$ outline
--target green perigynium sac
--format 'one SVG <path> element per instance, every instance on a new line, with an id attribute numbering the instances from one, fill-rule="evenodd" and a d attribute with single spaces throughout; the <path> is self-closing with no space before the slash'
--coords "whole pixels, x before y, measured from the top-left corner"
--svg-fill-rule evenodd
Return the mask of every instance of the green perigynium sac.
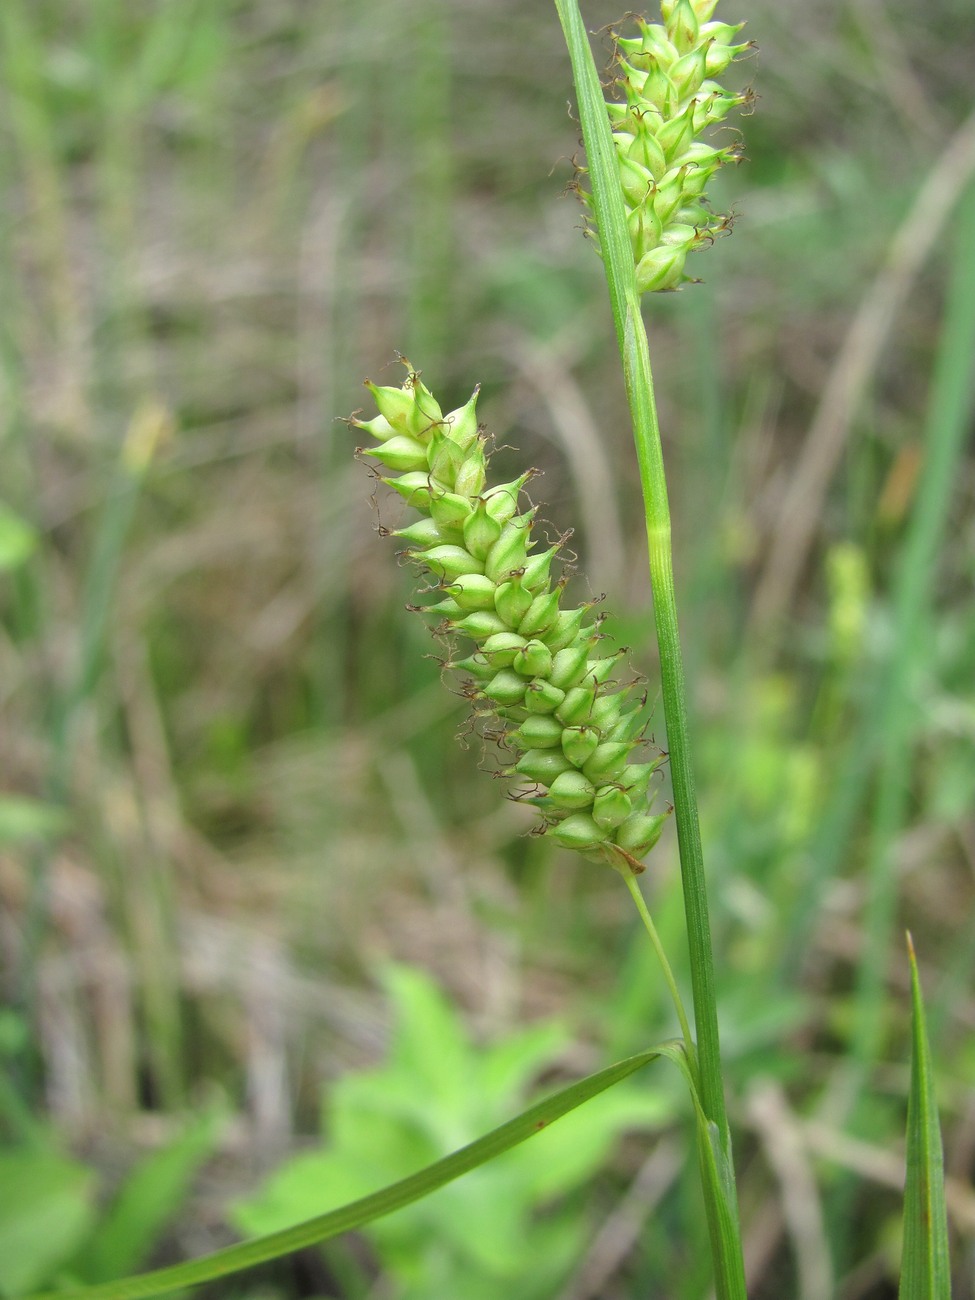
<path id="1" fill-rule="evenodd" d="M 353 417 L 351 425 L 367 431 L 378 444 L 360 449 L 392 473 L 381 478 L 421 514 L 418 521 L 394 531 L 410 559 L 430 574 L 432 599 L 422 609 L 438 617 L 437 634 L 458 634 L 474 643 L 474 650 L 448 665 L 464 674 L 465 688 L 485 729 L 510 758 L 504 774 L 522 785 L 516 796 L 534 804 L 543 814 L 542 831 L 560 843 L 627 873 L 643 870 L 640 860 L 657 842 L 668 814 L 650 812 L 650 779 L 664 756 L 640 762 L 646 717 L 636 683 L 620 685 L 627 652 L 601 653 L 600 619 L 587 604 L 570 610 L 561 607 L 566 578 L 555 578 L 551 570 L 563 543 L 541 547 L 533 537 L 536 508 L 521 509 L 521 493 L 533 470 L 506 484 L 487 485 L 486 438 L 476 419 L 477 389 L 465 406 L 446 414 L 412 369 L 401 389 L 368 384 L 380 413 L 368 422 Z"/>
<path id="2" fill-rule="evenodd" d="M 752 45 L 731 43 L 742 26 L 710 21 L 718 0 L 662 0 L 663 25 L 636 20 L 640 35 L 632 38 L 616 37 L 616 85 L 623 99 L 607 101 L 640 293 L 675 289 L 692 278 L 684 270 L 688 253 L 707 246 L 730 227 L 729 217 L 711 212 L 705 194 L 707 184 L 722 165 L 739 160 L 734 143 L 717 148 L 701 139 L 702 133 L 747 101 L 750 96 L 726 91 L 714 79 Z"/>

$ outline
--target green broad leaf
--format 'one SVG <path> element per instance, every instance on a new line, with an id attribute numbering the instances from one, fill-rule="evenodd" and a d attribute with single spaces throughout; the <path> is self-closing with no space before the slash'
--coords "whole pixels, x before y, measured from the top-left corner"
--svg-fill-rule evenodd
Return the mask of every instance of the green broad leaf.
<path id="1" fill-rule="evenodd" d="M 193 1176 L 212 1151 L 220 1130 L 219 1116 L 212 1111 L 196 1119 L 167 1146 L 144 1159 L 128 1176 L 104 1219 L 86 1247 L 71 1263 L 70 1271 L 87 1282 L 101 1282 L 136 1268 L 151 1252 L 168 1223 L 183 1204 Z"/>
<path id="2" fill-rule="evenodd" d="M 551 1123 L 669 1051 L 667 1045 L 632 1056 L 585 1078 L 538 1103 L 485 1136 L 421 1170 L 385 1188 L 295 1226 L 217 1251 L 200 1259 L 91 1287 L 48 1293 L 44 1300 L 137 1300 L 216 1279 L 320 1243 L 413 1203 L 547 1128 Z"/>
<path id="3" fill-rule="evenodd" d="M 907 1121 L 907 1166 L 905 1190 L 902 1264 L 899 1300 L 950 1300 L 951 1288 L 943 1162 L 943 1152 L 923 1003 L 913 943 L 907 935 L 912 987 L 912 1059 Z"/>
<path id="4" fill-rule="evenodd" d="M 37 545 L 38 537 L 36 530 L 25 520 L 0 502 L 0 571 L 18 567 L 28 559 Z"/>
<path id="5" fill-rule="evenodd" d="M 83 1166 L 51 1151 L 31 1149 L 0 1152 L 0 1294 L 6 1297 L 20 1296 L 32 1288 L 50 1281 L 90 1230 L 94 1220 L 93 1174 Z"/>

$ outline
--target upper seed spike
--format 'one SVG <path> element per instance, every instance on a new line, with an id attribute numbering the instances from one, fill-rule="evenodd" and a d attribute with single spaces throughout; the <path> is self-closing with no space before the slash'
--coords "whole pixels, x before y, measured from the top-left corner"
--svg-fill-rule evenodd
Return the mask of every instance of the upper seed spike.
<path id="1" fill-rule="evenodd" d="M 725 91 L 710 79 L 724 72 L 731 62 L 752 47 L 750 42 L 731 44 L 741 25 L 710 21 L 717 0 L 662 0 L 662 26 L 637 18 L 638 37 L 616 37 L 615 82 L 621 101 L 606 103 L 613 134 L 639 292 L 674 290 L 692 279 L 685 267 L 687 253 L 703 248 L 731 227 L 727 218 L 698 203 L 710 178 L 721 165 L 737 159 L 733 148 L 716 148 L 698 138 L 703 130 L 721 121 L 733 107 L 744 104 L 746 96 Z M 691 211 L 696 219 L 692 224 L 680 219 Z"/>

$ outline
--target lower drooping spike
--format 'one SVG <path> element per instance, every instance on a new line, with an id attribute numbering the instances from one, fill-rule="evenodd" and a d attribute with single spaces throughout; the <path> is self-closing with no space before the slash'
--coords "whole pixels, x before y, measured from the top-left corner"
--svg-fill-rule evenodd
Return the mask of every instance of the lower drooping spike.
<path id="1" fill-rule="evenodd" d="M 619 685 L 627 651 L 598 654 L 600 620 L 588 606 L 561 609 L 565 579 L 553 582 L 549 572 L 560 545 L 534 552 L 532 533 L 536 507 L 520 510 L 520 494 L 532 471 L 499 487 L 486 484 L 486 438 L 476 421 L 477 389 L 465 406 L 446 414 L 407 362 L 409 373 L 401 389 L 368 384 L 380 414 L 367 422 L 353 417 L 349 423 L 368 432 L 378 445 L 359 449 L 401 476 L 384 478 L 423 518 L 392 533 L 406 543 L 405 555 L 434 579 L 434 600 L 419 609 L 437 616 L 436 634 L 456 634 L 474 642 L 475 649 L 447 664 L 470 675 L 464 689 L 486 731 L 513 755 L 505 775 L 522 782 L 521 797 L 529 796 L 544 817 L 544 833 L 563 845 L 629 875 L 644 870 L 641 859 L 658 840 L 668 813 L 651 814 L 649 780 L 663 758 L 629 761 L 641 747 L 642 703 L 633 699 L 634 687 Z"/>

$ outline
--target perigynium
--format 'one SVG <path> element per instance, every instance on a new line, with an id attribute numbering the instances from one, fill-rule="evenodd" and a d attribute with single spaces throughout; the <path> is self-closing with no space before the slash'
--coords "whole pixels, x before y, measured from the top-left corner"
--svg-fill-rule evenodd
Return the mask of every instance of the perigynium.
<path id="1" fill-rule="evenodd" d="M 521 784 L 515 796 L 534 804 L 543 815 L 542 834 L 630 875 L 643 871 L 641 860 L 657 842 L 669 812 L 651 812 L 650 780 L 665 755 L 645 759 L 646 698 L 635 679 L 625 683 L 627 650 L 601 654 L 604 637 L 591 603 L 562 609 L 566 577 L 552 574 L 566 538 L 541 546 L 536 536 L 537 506 L 522 507 L 522 493 L 533 469 L 507 483 L 488 485 L 487 435 L 476 418 L 477 389 L 465 406 L 446 414 L 410 363 L 402 388 L 368 385 L 380 414 L 366 422 L 353 416 L 351 424 L 368 432 L 379 444 L 359 449 L 396 475 L 381 479 L 421 514 L 418 521 L 392 531 L 406 546 L 405 554 L 430 576 L 431 601 L 420 608 L 438 619 L 433 632 L 455 643 L 458 635 L 473 643 L 473 651 L 446 663 L 467 677 L 464 687 L 484 731 L 510 758 L 504 774 Z"/>

